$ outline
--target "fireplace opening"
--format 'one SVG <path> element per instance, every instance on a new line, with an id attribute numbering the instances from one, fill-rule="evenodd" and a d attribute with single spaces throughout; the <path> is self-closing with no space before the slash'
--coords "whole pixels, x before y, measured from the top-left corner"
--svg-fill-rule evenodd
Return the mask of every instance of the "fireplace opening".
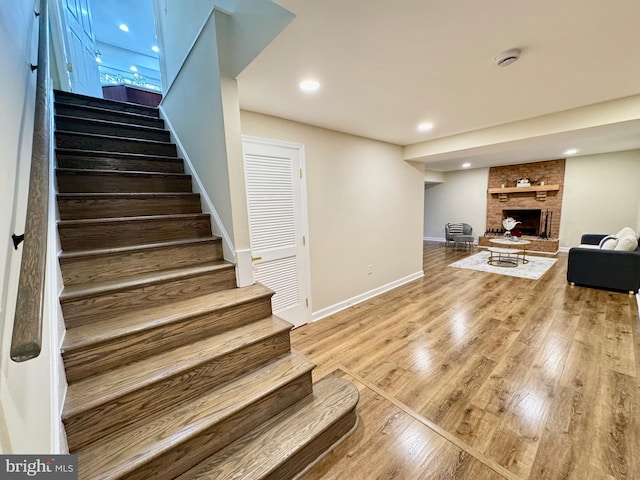
<path id="1" fill-rule="evenodd" d="M 513 209 L 511 210 L 503 210 L 503 219 L 510 217 L 514 218 L 514 220 L 522 222 L 516 226 L 514 230 L 519 230 L 524 235 L 535 236 L 539 236 L 541 232 L 541 209 Z"/>

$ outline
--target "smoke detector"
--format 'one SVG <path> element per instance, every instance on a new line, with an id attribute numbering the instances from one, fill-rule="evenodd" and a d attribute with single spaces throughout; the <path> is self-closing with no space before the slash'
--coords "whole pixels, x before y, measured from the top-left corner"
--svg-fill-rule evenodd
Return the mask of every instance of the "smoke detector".
<path id="1" fill-rule="evenodd" d="M 496 65 L 501 67 L 505 67 L 515 62 L 519 57 L 521 53 L 520 49 L 514 48 L 516 49 L 510 49 L 499 53 L 495 58 Z"/>

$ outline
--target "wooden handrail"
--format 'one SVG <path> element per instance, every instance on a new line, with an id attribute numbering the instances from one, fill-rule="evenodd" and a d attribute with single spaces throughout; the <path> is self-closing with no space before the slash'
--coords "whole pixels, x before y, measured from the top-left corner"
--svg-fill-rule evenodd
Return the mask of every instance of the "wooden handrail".
<path id="1" fill-rule="evenodd" d="M 37 76 L 33 138 L 28 197 L 23 248 L 10 353 L 12 361 L 20 362 L 37 357 L 41 351 L 42 341 L 46 254 L 47 246 L 49 184 L 50 118 L 48 95 L 49 89 L 49 25 L 47 0 L 40 0 Z"/>

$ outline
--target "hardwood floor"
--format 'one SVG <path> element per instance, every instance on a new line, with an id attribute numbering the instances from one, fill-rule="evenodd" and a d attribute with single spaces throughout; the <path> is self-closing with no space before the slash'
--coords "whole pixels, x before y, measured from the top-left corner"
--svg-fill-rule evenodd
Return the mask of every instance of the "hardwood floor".
<path id="1" fill-rule="evenodd" d="M 640 479 L 640 383 L 637 378 L 640 355 L 640 336 L 637 299 L 627 294 L 567 285 L 565 253 L 539 281 L 447 267 L 466 253 L 447 250 L 440 243 L 424 242 L 425 277 L 315 323 L 292 331 L 292 346 L 317 364 L 313 379 L 336 376 L 351 380 L 360 388 L 359 424 L 355 433 L 303 475 L 304 479 L 326 478 L 559 479 Z"/>

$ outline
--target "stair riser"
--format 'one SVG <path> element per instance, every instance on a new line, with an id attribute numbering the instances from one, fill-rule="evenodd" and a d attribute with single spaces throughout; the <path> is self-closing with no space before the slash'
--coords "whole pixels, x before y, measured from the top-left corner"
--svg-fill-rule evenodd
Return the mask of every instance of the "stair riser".
<path id="1" fill-rule="evenodd" d="M 80 226 L 74 223 L 58 226 L 62 249 L 68 251 L 127 246 L 166 241 L 210 237 L 212 233 L 209 216 L 197 216 L 199 217 L 164 219 L 149 219 L 124 222 L 107 222 Z"/>
<path id="2" fill-rule="evenodd" d="M 194 266 L 223 259 L 220 240 L 212 240 L 207 242 L 150 249 L 137 252 L 125 252 L 114 254 L 76 258 L 60 258 L 60 263 L 63 279 L 65 285 L 87 284 L 121 278 L 126 276 L 172 268 Z"/>
<path id="3" fill-rule="evenodd" d="M 129 138 L 166 142 L 170 142 L 170 135 L 168 131 L 162 130 L 149 130 L 148 127 L 141 127 L 129 125 L 121 125 L 109 123 L 96 122 L 89 119 L 75 119 L 56 116 L 55 121 L 56 130 L 60 130 L 78 132 Z"/>
<path id="4" fill-rule="evenodd" d="M 58 204 L 61 220 L 71 220 L 101 218 L 111 218 L 135 216 L 202 213 L 200 199 L 198 195 L 187 196 L 143 198 L 80 198 L 58 198 Z"/>
<path id="5" fill-rule="evenodd" d="M 143 116 L 136 116 L 125 113 L 107 110 L 101 110 L 89 109 L 83 106 L 60 103 L 56 103 L 55 108 L 56 114 L 70 116 L 78 118 L 83 118 L 115 122 L 132 125 L 143 126 L 164 129 L 165 125 L 163 120 L 159 118 L 154 118 Z"/>
<path id="6" fill-rule="evenodd" d="M 234 288 L 236 284 L 234 267 L 230 265 L 205 274 L 195 275 L 168 281 L 96 296 L 73 299 L 62 299 L 61 303 L 66 326 L 70 328 L 85 324 L 116 317 L 133 309 L 142 308 L 148 308 L 219 291 L 230 288 Z"/>
<path id="7" fill-rule="evenodd" d="M 83 105 L 110 110 L 118 112 L 130 112 L 155 118 L 159 118 L 159 111 L 155 108 L 121 102 L 110 101 L 91 97 L 83 97 L 72 95 L 68 95 L 63 92 L 55 91 L 55 98 L 56 102 L 75 105 Z"/>
<path id="8" fill-rule="evenodd" d="M 121 175 L 94 175 L 90 173 L 84 174 L 76 173 L 70 174 L 58 171 L 57 178 L 58 192 L 63 193 L 131 193 L 182 192 L 186 193 L 192 191 L 191 176 L 169 177 L 140 177 Z"/>
<path id="9" fill-rule="evenodd" d="M 290 349 L 289 332 L 286 331 L 251 345 L 244 346 L 222 357 L 203 364 L 189 371 L 168 379 L 152 384 L 100 406 L 64 420 L 70 451 L 120 429 L 126 425 L 131 426 L 133 418 L 138 422 L 148 422 L 154 415 L 168 406 L 190 401 L 218 386 L 263 365 L 276 358 L 287 353 Z"/>
<path id="10" fill-rule="evenodd" d="M 270 297 L 267 296 L 247 303 L 189 318 L 151 330 L 145 330 L 122 338 L 118 338 L 96 345 L 63 353 L 67 379 L 70 383 L 130 362 L 140 360 L 178 346 L 182 346 L 208 336 L 212 336 L 263 319 L 271 314 Z"/>
<path id="11" fill-rule="evenodd" d="M 152 157 L 143 157 L 139 158 L 122 156 L 117 158 L 116 154 L 101 156 L 77 155 L 56 153 L 58 168 L 70 168 L 77 169 L 100 170 L 136 171 L 143 172 L 184 173 L 184 169 L 183 160 L 177 158 L 173 160 L 165 159 L 155 159 Z"/>
<path id="12" fill-rule="evenodd" d="M 56 144 L 57 148 L 66 148 L 88 150 L 96 150 L 106 152 L 117 152 L 168 156 L 177 157 L 177 150 L 175 145 L 170 143 L 154 142 L 139 140 L 131 140 L 112 137 L 98 137 L 87 134 L 78 134 L 58 131 L 55 132 Z"/>
<path id="13" fill-rule="evenodd" d="M 311 373 L 309 372 L 258 402 L 251 405 L 239 413 L 216 425 L 156 458 L 135 471 L 127 474 L 127 480 L 146 480 L 150 478 L 157 480 L 171 480 L 238 438 L 255 428 L 263 422 L 276 415 L 292 404 L 312 393 L 311 380 Z"/>

